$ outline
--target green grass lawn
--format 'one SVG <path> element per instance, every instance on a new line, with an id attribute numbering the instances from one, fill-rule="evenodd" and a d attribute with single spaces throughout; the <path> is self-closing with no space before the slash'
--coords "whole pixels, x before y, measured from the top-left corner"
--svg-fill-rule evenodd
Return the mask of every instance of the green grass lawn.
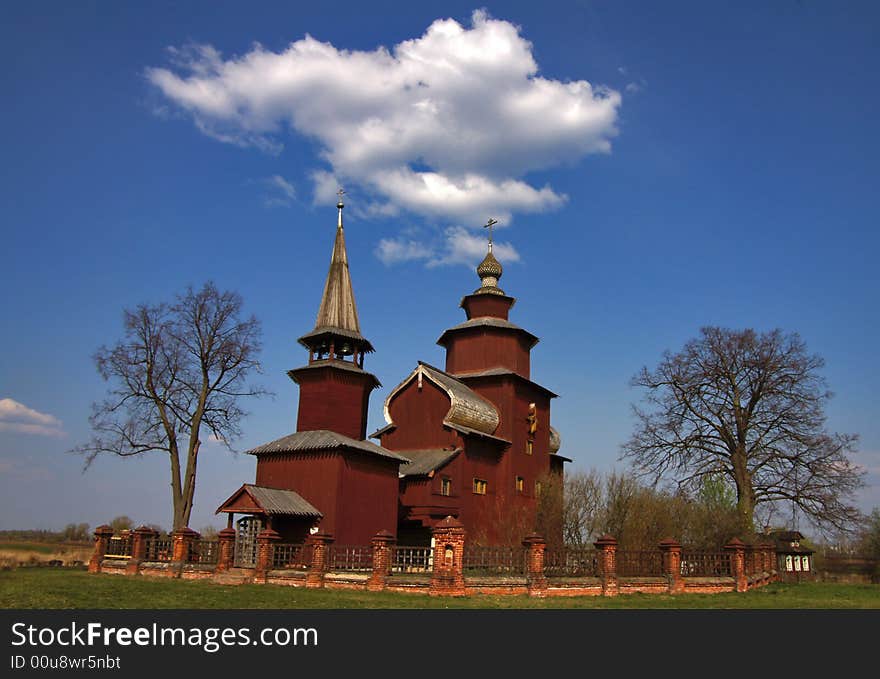
<path id="1" fill-rule="evenodd" d="M 21 568 L 0 572 L 0 608 L 63 609 L 272 609 L 439 608 L 560 609 L 564 608 L 611 609 L 880 609 L 880 586 L 813 583 L 792 585 L 779 583 L 745 593 L 729 593 L 710 595 L 626 595 L 613 598 L 591 597 L 533 599 L 525 596 L 475 596 L 464 598 L 429 597 L 425 595 L 332 590 L 318 590 L 270 585 L 223 586 L 203 581 L 197 581 L 90 574 L 82 570 L 43 568 Z"/>

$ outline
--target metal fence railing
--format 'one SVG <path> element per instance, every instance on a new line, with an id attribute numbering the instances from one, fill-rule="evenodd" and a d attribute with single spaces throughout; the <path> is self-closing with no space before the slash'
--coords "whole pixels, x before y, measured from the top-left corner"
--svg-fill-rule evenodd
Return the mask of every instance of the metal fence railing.
<path id="1" fill-rule="evenodd" d="M 527 549 L 521 546 L 483 546 L 466 544 L 464 549 L 463 568 L 464 573 L 470 575 L 524 575 L 527 571 Z"/>
<path id="2" fill-rule="evenodd" d="M 551 577 L 565 576 L 572 577 L 593 577 L 599 575 L 598 552 L 592 547 L 585 547 L 581 548 L 572 547 L 555 550 L 547 549 L 544 555 L 544 572 L 546 576 Z"/>
<path id="3" fill-rule="evenodd" d="M 373 551 L 371 545 L 360 546 L 336 545 L 332 544 L 327 546 L 326 555 L 326 569 L 332 571 L 372 571 L 373 563 Z"/>
<path id="4" fill-rule="evenodd" d="M 697 551 L 682 551 L 680 571 L 682 576 L 706 577 L 715 576 L 731 576 L 732 572 L 731 557 L 730 553 Z"/>
<path id="5" fill-rule="evenodd" d="M 190 563 L 208 565 L 217 564 L 219 557 L 219 541 L 215 540 L 197 540 L 190 543 L 188 557 L 187 561 Z"/>
<path id="6" fill-rule="evenodd" d="M 145 546 L 145 560 L 155 562 L 166 562 L 171 561 L 173 553 L 173 542 L 171 538 L 147 538 Z"/>
<path id="7" fill-rule="evenodd" d="M 662 558 L 662 553 L 658 550 L 653 551 L 617 550 L 616 555 L 616 575 L 626 577 L 637 577 L 660 576 L 664 574 Z"/>
<path id="8" fill-rule="evenodd" d="M 392 550 L 391 563 L 391 573 L 423 573 L 430 572 L 433 566 L 432 553 L 432 547 L 400 546 L 395 545 Z"/>
<path id="9" fill-rule="evenodd" d="M 105 554 L 105 558 L 130 558 L 132 549 L 132 537 L 129 535 L 115 535 L 108 540 L 108 545 Z"/>
<path id="10" fill-rule="evenodd" d="M 311 564 L 312 549 L 310 545 L 299 543 L 280 543 L 274 545 L 273 556 L 273 567 L 277 569 L 297 569 L 304 570 L 308 569 Z"/>

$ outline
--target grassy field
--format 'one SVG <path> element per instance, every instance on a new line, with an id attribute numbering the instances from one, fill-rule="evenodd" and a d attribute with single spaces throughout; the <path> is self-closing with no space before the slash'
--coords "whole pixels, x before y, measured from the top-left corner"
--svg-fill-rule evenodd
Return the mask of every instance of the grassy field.
<path id="1" fill-rule="evenodd" d="M 34 565 L 51 561 L 59 561 L 66 566 L 72 565 L 76 562 L 87 563 L 94 549 L 93 545 L 86 543 L 57 543 L 18 541 L 0 541 L 0 567 L 13 567 L 25 565 Z"/>
<path id="2" fill-rule="evenodd" d="M 742 594 L 730 593 L 711 595 L 629 595 L 612 598 L 592 597 L 533 599 L 523 596 L 477 596 L 465 598 L 439 598 L 423 595 L 332 590 L 315 590 L 269 585 L 222 586 L 207 582 L 110 575 L 94 575 L 82 570 L 55 568 L 20 568 L 0 572 L 0 608 L 65 609 L 212 609 L 352 609 L 433 608 L 560 609 L 564 608 L 611 609 L 880 609 L 880 586 L 819 583 L 788 585 L 779 583 Z"/>

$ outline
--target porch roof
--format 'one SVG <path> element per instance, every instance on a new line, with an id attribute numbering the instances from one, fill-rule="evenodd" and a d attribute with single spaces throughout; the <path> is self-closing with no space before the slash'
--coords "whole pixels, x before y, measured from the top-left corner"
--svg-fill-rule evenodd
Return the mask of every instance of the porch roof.
<path id="1" fill-rule="evenodd" d="M 267 515 L 296 516 L 315 518 L 322 518 L 323 514 L 295 491 L 290 490 L 270 488 L 251 484 L 244 484 L 217 509 L 215 513 L 258 513 Z"/>

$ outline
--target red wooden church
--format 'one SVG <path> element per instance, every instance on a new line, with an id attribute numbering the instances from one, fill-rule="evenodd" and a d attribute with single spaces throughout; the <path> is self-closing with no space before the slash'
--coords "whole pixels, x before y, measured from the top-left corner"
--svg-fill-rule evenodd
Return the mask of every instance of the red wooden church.
<path id="1" fill-rule="evenodd" d="M 429 544 L 431 526 L 449 515 L 459 518 L 473 540 L 489 544 L 514 544 L 534 528 L 539 496 L 547 484 L 561 480 L 565 458 L 558 454 L 561 439 L 549 424 L 551 399 L 556 395 L 530 379 L 530 352 L 539 339 L 508 320 L 515 301 L 497 285 L 503 269 L 493 254 L 491 236 L 487 254 L 477 269 L 482 285 L 460 301 L 468 320 L 444 331 L 437 342 L 447 350 L 445 370 L 421 362 L 386 398 L 384 412 L 387 425 L 370 436 L 382 445 L 366 440 L 369 395 L 381 383 L 364 368 L 364 357 L 374 349 L 360 331 L 346 252 L 341 201 L 332 257 L 314 329 L 298 340 L 308 350 L 308 364 L 287 373 L 300 387 L 297 427 L 294 433 L 247 451 L 257 458 L 256 481 L 237 490 L 217 511 L 227 513 L 232 527 L 234 514 L 245 515 L 238 522 L 239 540 L 248 544 L 262 527 L 271 527 L 287 542 L 299 542 L 316 529 L 333 534 L 338 544 L 367 544 L 380 529 L 396 533 L 400 544 Z"/>

